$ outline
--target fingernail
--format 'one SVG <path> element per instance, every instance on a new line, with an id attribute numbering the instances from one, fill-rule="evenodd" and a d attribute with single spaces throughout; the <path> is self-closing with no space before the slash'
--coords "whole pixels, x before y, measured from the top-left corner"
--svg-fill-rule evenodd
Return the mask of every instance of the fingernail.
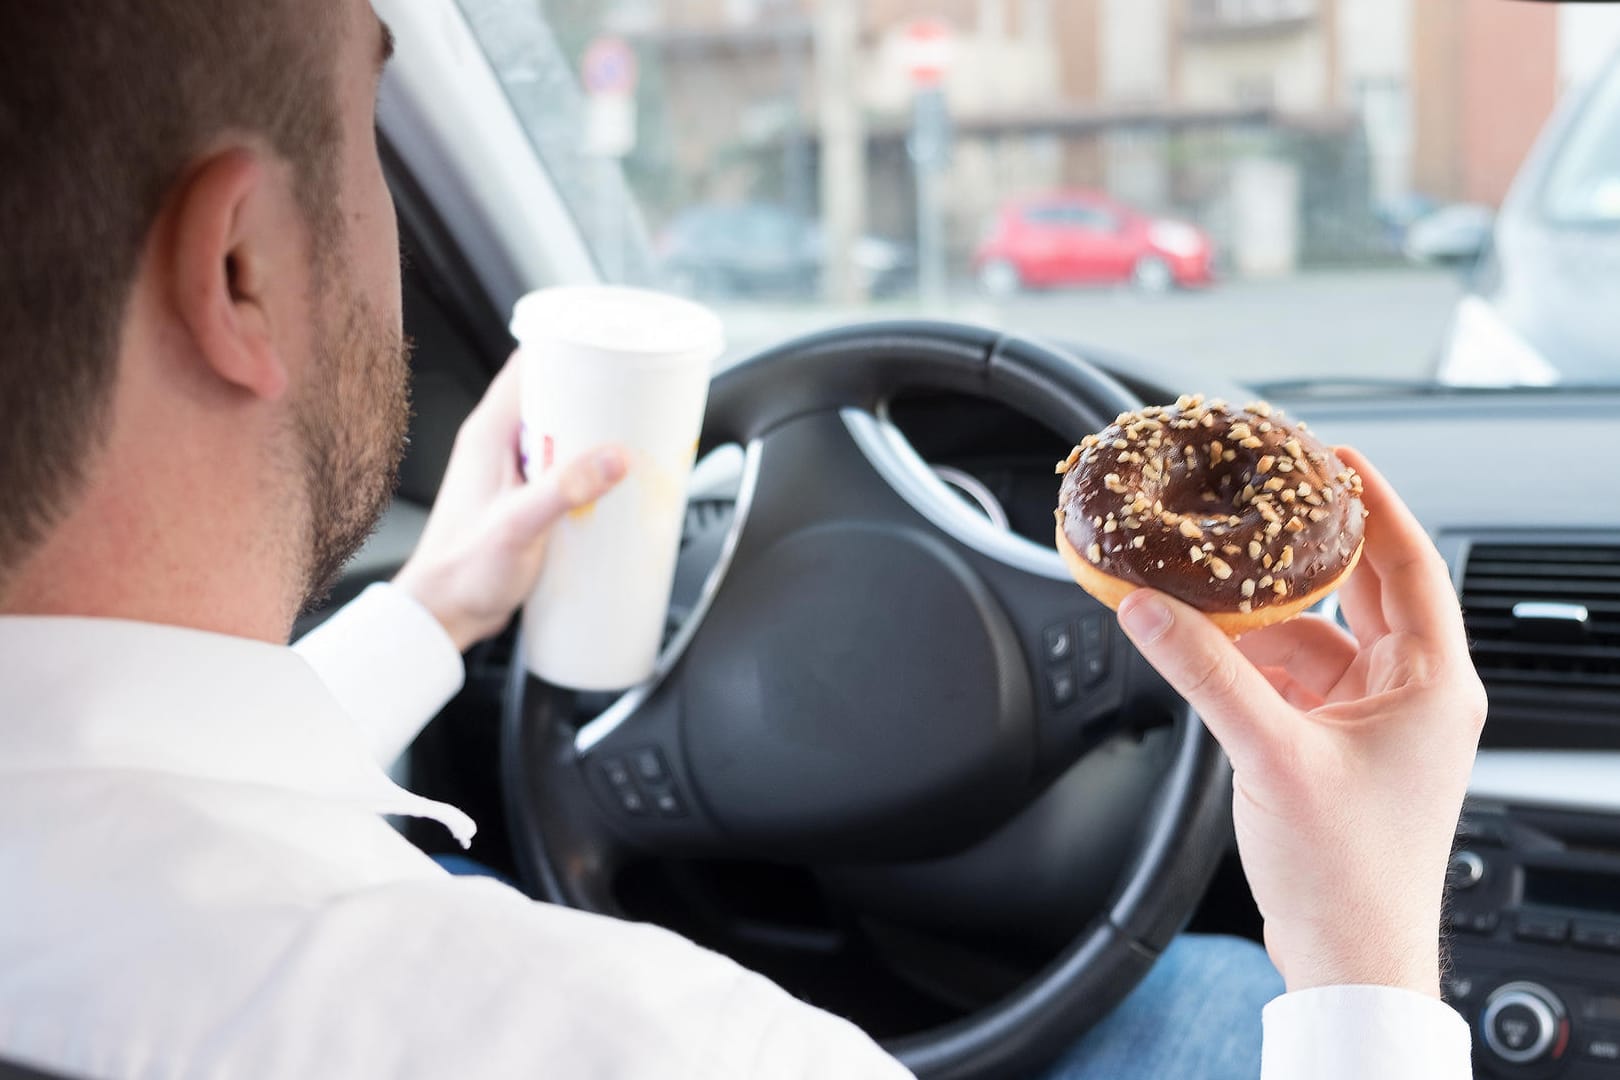
<path id="1" fill-rule="evenodd" d="M 1150 592 L 1143 591 L 1132 594 L 1121 604 L 1118 614 L 1121 625 L 1137 643 L 1151 643 L 1161 637 L 1171 626 L 1173 615 L 1168 606 L 1157 596 Z"/>
<path id="2" fill-rule="evenodd" d="M 624 454 L 616 449 L 601 451 L 596 458 L 596 468 L 601 481 L 605 483 L 616 483 L 626 475 L 627 467 Z"/>

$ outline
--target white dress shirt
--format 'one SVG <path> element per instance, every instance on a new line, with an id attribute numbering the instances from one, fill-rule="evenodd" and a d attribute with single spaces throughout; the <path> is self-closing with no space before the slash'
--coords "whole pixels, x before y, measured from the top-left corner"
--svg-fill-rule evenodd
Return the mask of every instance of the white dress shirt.
<path id="1" fill-rule="evenodd" d="M 766 980 L 670 933 L 534 903 L 493 880 L 452 878 L 386 823 L 385 814 L 434 818 L 465 843 L 475 826 L 463 813 L 398 788 L 382 769 L 462 685 L 462 660 L 435 621 L 401 591 L 376 586 L 292 650 L 174 628 L 102 620 L 0 618 L 0 1057 L 91 1080 L 521 1077 L 706 1080 L 895 1080 L 909 1075 L 850 1023 L 801 1004 Z M 1467 1079 L 1468 1028 L 1446 1007 L 1396 990 L 1338 988 L 1280 997 L 1266 1011 L 1266 1080 Z"/>

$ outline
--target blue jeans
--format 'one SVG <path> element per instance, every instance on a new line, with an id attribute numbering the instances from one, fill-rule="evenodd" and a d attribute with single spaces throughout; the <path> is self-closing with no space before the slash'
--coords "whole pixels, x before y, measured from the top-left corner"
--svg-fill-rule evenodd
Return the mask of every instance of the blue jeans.
<path id="1" fill-rule="evenodd" d="M 1098 1026 L 1084 1036 L 1046 1075 L 1047 1080 L 1255 1080 L 1260 1075 L 1261 1009 L 1284 990 L 1282 980 L 1259 945 L 1233 937 L 1185 935 L 1175 940 L 1141 984 Z"/>
<path id="2" fill-rule="evenodd" d="M 1044 1080 L 1257 1080 L 1260 1072 L 1261 1009 L 1284 990 L 1282 980 L 1261 947 L 1244 939 L 1218 936 L 1184 935 L 1176 939 L 1146 977 L 1114 1011 L 1083 1038 L 1047 1073 Z M 453 874 L 501 876 L 462 856 L 437 856 L 437 861 Z"/>

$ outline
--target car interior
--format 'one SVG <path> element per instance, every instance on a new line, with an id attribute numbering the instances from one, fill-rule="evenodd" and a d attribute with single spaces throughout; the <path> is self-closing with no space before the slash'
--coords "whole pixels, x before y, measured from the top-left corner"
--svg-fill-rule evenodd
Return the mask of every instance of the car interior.
<path id="1" fill-rule="evenodd" d="M 1131 647 L 1108 610 L 1075 586 L 1052 547 L 1053 463 L 1119 412 L 1196 391 L 1236 402 L 1263 396 L 1334 444 L 1353 445 L 1381 467 L 1429 531 L 1449 564 L 1491 710 L 1449 873 L 1444 996 L 1473 1025 L 1476 1075 L 1531 1080 L 1620 1076 L 1620 384 L 1555 384 L 1506 391 L 1377 378 L 1246 379 L 1212 367 L 1190 386 L 1186 369 L 1094 337 L 1083 318 L 1064 331 L 884 309 L 874 317 L 839 319 L 730 356 L 713 380 L 657 675 L 623 694 L 578 693 L 543 684 L 522 669 L 514 627 L 468 655 L 466 686 L 396 767 L 413 792 L 464 808 L 481 826 L 468 856 L 538 900 L 670 928 L 767 976 L 804 1000 L 851 1018 L 926 1080 L 1027 1075 L 1109 1012 L 1182 930 L 1261 939 L 1261 923 L 1231 838 L 1229 766 L 1199 721 Z M 457 140 L 521 137 L 522 100 L 496 82 L 501 57 L 470 64 L 457 90 L 412 52 L 436 32 L 453 47 L 493 51 L 476 12 L 411 14 L 403 3 L 378 3 L 401 41 L 378 132 L 402 230 L 405 331 L 413 341 L 414 415 L 395 505 L 310 626 L 403 564 L 434 500 L 458 427 L 515 347 L 505 323 L 513 299 L 539 284 L 610 277 L 565 203 L 567 176 L 532 187 L 534 163 L 478 156 Z M 511 114 L 479 116 L 482 135 L 446 120 L 470 84 Z M 412 820 L 399 827 L 428 854 L 462 853 L 442 828 Z M 545 252 L 524 252 L 538 220 L 554 230 Z M 0 1064 L 0 1078 L 41 1075 Z"/>
<path id="2" fill-rule="evenodd" d="M 1180 704 L 1123 641 L 1108 612 L 1041 566 L 1034 551 L 1050 548 L 1051 468 L 1081 432 L 1131 401 L 1168 401 L 1186 388 L 1150 358 L 1120 355 L 1081 339 L 1048 344 L 958 323 L 909 320 L 833 328 L 741 360 L 717 376 L 682 544 L 660 685 L 619 698 L 543 688 L 514 667 L 511 634 L 471 655 L 467 688 L 410 754 L 412 787 L 468 809 L 483 825 L 471 854 L 539 898 L 670 927 L 767 974 L 806 1000 L 854 1018 L 924 1076 L 1004 1075 L 1050 1054 L 1059 1040 L 1105 1013 L 1154 949 L 1181 928 L 1259 938 L 1259 919 L 1232 849 L 1219 759 Z M 1620 1023 L 1620 803 L 1615 803 L 1620 517 L 1612 464 L 1620 455 L 1620 415 L 1612 392 L 1541 390 L 1531 394 L 1296 385 L 1263 391 L 1328 439 L 1357 446 L 1380 464 L 1434 536 L 1453 571 L 1492 711 L 1450 874 L 1447 998 L 1475 1022 L 1480 1076 L 1602 1076 L 1601 1065 L 1565 1053 L 1578 1031 L 1595 1040 Z M 417 414 L 393 525 L 406 536 L 429 504 L 458 423 L 512 347 L 495 305 L 472 288 L 452 238 L 391 153 L 407 255 L 406 324 L 416 342 Z M 832 521 L 928 528 L 1011 616 L 1009 665 L 930 698 L 929 672 L 983 662 L 980 642 L 950 643 L 921 627 L 995 622 L 952 604 L 954 559 L 854 543 L 823 566 L 802 565 L 780 545 Z M 1485 1001 L 1504 992 L 1545 1007 L 1557 1071 L 1506 1059 L 1477 1026 Z M 1000 707 L 1033 721 L 1034 762 L 1004 763 L 963 717 Z M 726 658 L 750 649 L 783 665 L 767 696 L 732 701 Z M 387 528 L 347 576 L 338 600 L 399 568 Z M 979 504 L 936 482 L 922 462 L 968 477 L 1006 513 L 1006 531 L 987 530 Z M 623 809 L 624 790 L 674 798 L 670 819 L 640 820 Z M 1011 705 L 957 697 L 1010 681 L 1025 697 Z M 413 823 L 408 832 L 425 850 L 449 852 L 449 837 Z M 1202 388 L 1241 401 L 1257 390 L 1210 380 Z M 807 744 L 840 753 L 811 769 L 800 753 Z M 866 666 L 837 645 L 856 626 Z M 787 506 L 763 493 L 794 490 Z"/>

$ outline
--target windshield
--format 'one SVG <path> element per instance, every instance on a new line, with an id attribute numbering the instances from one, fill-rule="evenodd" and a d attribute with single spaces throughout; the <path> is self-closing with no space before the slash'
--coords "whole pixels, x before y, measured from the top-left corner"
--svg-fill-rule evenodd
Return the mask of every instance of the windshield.
<path id="1" fill-rule="evenodd" d="M 1488 0 L 1461 6 L 1409 0 L 1095 0 L 458 0 L 606 279 L 682 292 L 712 304 L 726 321 L 734 356 L 812 329 L 860 319 L 929 316 L 975 321 L 1155 363 L 1190 390 L 1213 378 L 1256 386 L 1426 388 L 1439 382 L 1507 388 L 1620 384 L 1620 335 L 1596 330 L 1612 317 L 1598 290 L 1586 310 L 1578 276 L 1527 267 L 1519 277 L 1565 283 L 1507 303 L 1480 283 L 1512 276 L 1495 241 L 1497 211 L 1562 96 L 1581 94 L 1612 66 L 1605 43 L 1620 43 L 1620 10 Z M 1569 133 L 1545 187 L 1545 220 L 1591 230 L 1620 221 L 1620 76 L 1609 75 Z M 1588 270 L 1620 282 L 1620 259 L 1585 254 Z"/>

